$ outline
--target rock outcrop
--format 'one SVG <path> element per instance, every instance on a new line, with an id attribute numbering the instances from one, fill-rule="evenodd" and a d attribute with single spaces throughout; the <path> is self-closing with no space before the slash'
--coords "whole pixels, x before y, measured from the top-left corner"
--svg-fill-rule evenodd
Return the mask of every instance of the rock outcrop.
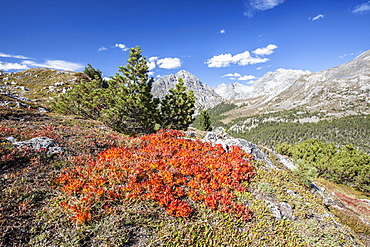
<path id="1" fill-rule="evenodd" d="M 11 141 L 13 145 L 14 146 L 18 148 L 23 148 L 27 147 L 36 150 L 45 150 L 47 151 L 47 155 L 50 155 L 63 152 L 63 148 L 58 146 L 55 140 L 51 138 L 45 137 L 36 137 L 29 140 L 23 141 L 16 141 L 13 139 L 9 139 L 8 137 L 8 141 Z"/>
<path id="2" fill-rule="evenodd" d="M 240 138 L 232 138 L 226 134 L 225 129 L 221 128 L 223 127 L 219 127 L 214 130 L 215 131 L 207 132 L 204 137 L 202 141 L 210 142 L 216 144 L 221 144 L 226 151 L 228 151 L 231 145 L 232 146 L 237 146 L 247 153 L 252 154 L 255 160 L 260 160 L 264 162 L 266 167 L 271 168 L 276 168 L 268 157 L 257 145 Z M 196 136 L 196 135 L 190 132 L 186 132 L 189 137 Z"/>

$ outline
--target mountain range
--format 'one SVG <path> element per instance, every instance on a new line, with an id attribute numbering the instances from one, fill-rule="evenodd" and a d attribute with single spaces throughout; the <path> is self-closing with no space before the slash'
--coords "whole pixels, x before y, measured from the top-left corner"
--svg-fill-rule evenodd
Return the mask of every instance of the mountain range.
<path id="1" fill-rule="evenodd" d="M 188 71 L 182 70 L 174 74 L 168 75 L 158 79 L 153 83 L 152 92 L 155 97 L 161 98 L 168 93 L 169 89 L 174 87 L 180 77 L 182 78 L 187 89 L 193 91 L 196 97 L 196 111 L 213 108 L 221 103 L 232 104 L 239 106 L 226 113 L 229 121 L 235 118 L 253 116 L 251 115 L 294 109 L 304 112 L 320 112 L 328 116 L 339 116 L 352 115 L 360 113 L 370 114 L 370 105 L 369 101 L 370 95 L 370 50 L 363 53 L 351 61 L 330 69 L 313 73 L 307 70 L 279 69 L 267 73 L 249 86 L 237 82 L 229 85 L 222 84 L 212 88 Z M 0 72 L 0 94 L 3 95 L 0 105 L 25 104 L 23 105 L 38 104 L 47 108 L 52 97 L 66 91 L 77 79 L 78 73 L 59 71 L 43 68 L 37 68 L 15 73 Z"/>
<path id="2" fill-rule="evenodd" d="M 175 74 L 163 77 L 155 81 L 153 85 L 153 94 L 158 97 L 163 97 L 168 91 L 172 87 L 177 83 L 178 78 L 182 78 L 187 88 L 194 91 L 197 99 L 197 106 L 206 109 L 211 108 L 220 103 L 224 102 L 238 105 L 239 107 L 232 112 L 235 117 L 248 116 L 258 113 L 272 112 L 297 108 L 308 112 L 319 111 L 324 112 L 329 115 L 349 115 L 357 113 L 370 113 L 369 107 L 370 89 L 370 50 L 363 53 L 349 62 L 330 69 L 313 73 L 309 71 L 286 69 L 278 69 L 275 71 L 266 73 L 264 76 L 254 82 L 251 86 L 243 85 L 237 82 L 229 85 L 223 84 L 217 86 L 213 88 L 202 82 L 194 75 L 187 71 L 182 70 Z"/>

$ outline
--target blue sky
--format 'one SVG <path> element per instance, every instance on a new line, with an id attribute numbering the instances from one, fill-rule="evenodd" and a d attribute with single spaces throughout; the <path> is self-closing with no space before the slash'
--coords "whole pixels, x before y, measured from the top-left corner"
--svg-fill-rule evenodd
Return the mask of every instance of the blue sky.
<path id="1" fill-rule="evenodd" d="M 22 0 L 1 0 L 0 17 L 0 71 L 13 72 L 35 67 L 47 67 L 62 70 L 82 71 L 88 63 L 102 71 L 105 76 L 112 76 L 117 72 L 118 67 L 126 64 L 130 48 L 139 45 L 148 61 L 151 74 L 155 78 L 174 73 L 183 69 L 192 73 L 211 86 L 236 82 L 248 85 L 268 72 L 280 68 L 309 70 L 314 72 L 331 68 L 351 60 L 361 53 L 370 49 L 370 1 L 364 0 L 188 0 Z"/>

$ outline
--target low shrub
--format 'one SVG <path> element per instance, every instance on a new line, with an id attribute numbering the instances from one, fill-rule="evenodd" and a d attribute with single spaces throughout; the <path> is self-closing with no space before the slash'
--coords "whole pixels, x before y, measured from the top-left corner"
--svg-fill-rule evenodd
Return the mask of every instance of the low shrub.
<path id="1" fill-rule="evenodd" d="M 235 192 L 247 191 L 243 182 L 248 181 L 254 176 L 255 172 L 252 164 L 247 160 L 253 157 L 243 152 L 239 147 L 231 147 L 230 152 L 225 152 L 221 145 L 213 145 L 209 143 L 182 138 L 184 134 L 178 131 L 166 130 L 157 133 L 136 138 L 139 142 L 136 146 L 115 148 L 109 149 L 99 154 L 96 160 L 76 159 L 74 167 L 66 168 L 57 179 L 61 190 L 70 195 L 70 200 L 61 201 L 61 206 L 69 210 L 72 215 L 71 219 L 76 222 L 82 224 L 94 218 L 98 218 L 109 213 L 121 200 L 127 201 L 132 200 L 149 200 L 154 201 L 164 208 L 171 216 L 189 218 L 195 209 L 192 205 L 199 203 L 206 207 L 222 212 L 235 214 L 248 221 L 252 216 L 251 211 L 245 206 L 236 202 Z"/>

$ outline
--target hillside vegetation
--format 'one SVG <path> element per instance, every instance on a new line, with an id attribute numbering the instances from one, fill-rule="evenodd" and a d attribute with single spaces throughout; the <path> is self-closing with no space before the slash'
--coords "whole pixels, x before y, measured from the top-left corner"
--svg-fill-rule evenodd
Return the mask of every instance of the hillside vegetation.
<path id="1" fill-rule="evenodd" d="M 165 133 L 133 138 L 119 134 L 95 121 L 25 110 L 12 110 L 1 107 L 0 144 L 1 163 L 0 240 L 1 246 L 161 246 L 264 246 L 335 246 L 360 245 L 368 241 L 363 236 L 338 223 L 340 219 L 327 209 L 319 196 L 309 191 L 290 171 L 283 169 L 266 170 L 263 164 L 253 160 L 246 154 L 232 153 L 225 153 L 220 149 L 195 140 L 179 139 Z M 49 155 L 46 149 L 17 148 L 3 138 L 11 136 L 20 141 L 42 136 L 53 138 L 64 151 Z M 247 169 L 255 174 L 253 180 L 243 171 L 239 169 Z M 199 159 L 199 152 L 206 152 L 210 159 Z M 243 156 L 248 159 L 243 163 L 237 160 Z M 276 208 L 281 215 L 272 212 L 270 208 Z M 185 162 L 194 167 L 189 171 Z M 359 218 L 352 216 L 358 226 Z M 176 152 L 176 145 L 183 147 Z M 150 160 L 158 161 L 151 164 Z M 125 162 L 132 165 L 124 166 Z"/>
<path id="2" fill-rule="evenodd" d="M 3 83 L 0 87 L 0 99 L 3 104 L 12 107 L 20 105 L 24 107 L 35 108 L 41 107 L 46 108 L 50 108 L 50 103 L 52 98 L 61 93 L 66 91 L 70 87 L 75 84 L 78 79 L 79 73 L 72 72 L 58 71 L 46 68 L 35 68 L 16 73 L 0 73 L 0 79 Z M 7 90 L 10 94 L 6 93 Z"/>
<path id="3" fill-rule="evenodd" d="M 370 156 L 361 151 L 356 150 L 353 146 L 347 145 L 339 149 L 332 143 L 325 143 L 314 138 L 298 144 L 292 145 L 284 143 L 277 146 L 277 152 L 281 154 L 286 155 L 294 159 L 299 166 L 299 171 L 301 174 L 308 173 L 313 177 L 321 177 L 337 183 L 350 185 L 363 191 L 370 192 Z"/>
<path id="4" fill-rule="evenodd" d="M 221 126 L 226 128 L 229 134 L 235 137 L 239 137 L 260 145 L 274 149 L 280 143 L 295 144 L 310 139 L 318 139 L 324 142 L 330 142 L 340 146 L 344 146 L 350 144 L 359 149 L 369 154 L 370 152 L 370 117 L 367 115 L 354 115 L 339 117 L 334 116 L 329 117 L 323 112 L 313 112 L 301 111 L 298 109 L 254 115 L 254 116 L 239 118 L 233 120 L 227 124 L 221 122 L 228 117 L 229 111 L 237 106 L 222 104 L 214 108 L 208 110 L 213 126 Z"/>
<path id="5" fill-rule="evenodd" d="M 283 142 L 291 144 L 297 143 L 309 139 L 319 139 L 328 142 L 332 142 L 342 146 L 350 144 L 370 154 L 370 141 L 368 137 L 370 136 L 370 118 L 367 116 L 358 116 L 354 115 L 330 120 L 321 120 L 316 123 L 272 122 L 265 122 L 258 124 L 258 126 L 244 132 L 230 131 L 233 136 L 237 136 L 258 144 L 270 147 L 274 147 L 278 144 Z"/>

